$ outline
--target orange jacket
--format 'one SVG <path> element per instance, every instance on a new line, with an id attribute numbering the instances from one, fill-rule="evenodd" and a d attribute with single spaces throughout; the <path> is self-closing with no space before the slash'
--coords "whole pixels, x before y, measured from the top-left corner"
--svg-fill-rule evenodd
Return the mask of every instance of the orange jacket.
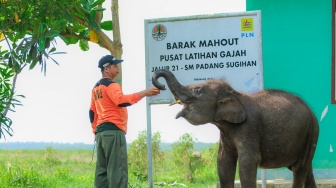
<path id="1" fill-rule="evenodd" d="M 106 122 L 110 122 L 115 124 L 119 128 L 125 132 L 126 135 L 127 131 L 127 125 L 128 115 L 126 107 L 138 102 L 141 98 L 137 93 L 126 95 L 123 94 L 121 87 L 118 83 L 109 78 L 103 78 L 97 82 L 92 91 L 91 99 L 90 112 L 90 118 L 92 129 L 95 134 L 96 130 L 96 127 Z"/>

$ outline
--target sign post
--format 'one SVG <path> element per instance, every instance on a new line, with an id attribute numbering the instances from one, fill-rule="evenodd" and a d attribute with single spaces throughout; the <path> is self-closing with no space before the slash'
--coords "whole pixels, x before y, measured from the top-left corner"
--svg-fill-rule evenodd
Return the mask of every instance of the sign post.
<path id="1" fill-rule="evenodd" d="M 211 79 L 224 79 L 229 83 L 237 90 L 249 93 L 254 93 L 263 89 L 263 74 L 262 51 L 261 28 L 261 11 L 248 11 L 250 12 L 229 13 L 206 15 L 152 19 L 145 20 L 146 83 L 147 88 L 153 87 L 151 81 L 153 72 L 160 69 L 168 69 L 172 71 L 181 84 L 186 85 L 202 82 Z M 162 91 L 160 95 L 148 98 L 147 103 L 147 114 L 150 113 L 150 104 L 166 104 L 176 101 L 170 91 Z M 151 131 L 148 131 L 148 148 L 149 164 L 152 161 L 151 140 Z M 151 163 L 149 166 L 149 187 L 152 187 L 152 174 Z M 151 119 L 150 114 L 147 117 L 147 130 L 151 130 Z M 166 80 L 162 79 L 160 82 L 164 84 Z"/>

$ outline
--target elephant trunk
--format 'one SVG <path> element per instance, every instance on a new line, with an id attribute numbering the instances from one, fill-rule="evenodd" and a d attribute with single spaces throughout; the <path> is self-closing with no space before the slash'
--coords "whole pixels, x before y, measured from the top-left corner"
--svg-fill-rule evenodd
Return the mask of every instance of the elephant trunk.
<path id="1" fill-rule="evenodd" d="M 164 85 L 158 82 L 158 78 L 163 77 L 166 81 L 170 90 L 176 99 L 176 100 L 180 100 L 183 103 L 190 103 L 197 98 L 184 86 L 179 83 L 176 78 L 172 72 L 166 69 L 161 69 L 154 72 L 152 78 L 152 82 L 154 86 L 161 90 L 166 90 L 165 85 Z"/>

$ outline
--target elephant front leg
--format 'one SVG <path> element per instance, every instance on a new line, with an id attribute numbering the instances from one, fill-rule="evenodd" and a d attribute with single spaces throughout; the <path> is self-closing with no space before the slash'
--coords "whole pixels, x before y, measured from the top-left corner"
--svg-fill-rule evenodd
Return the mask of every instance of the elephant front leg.
<path id="1" fill-rule="evenodd" d="M 220 187 L 223 188 L 234 188 L 235 175 L 236 171 L 237 160 L 237 156 L 230 152 L 224 151 L 223 152 L 219 151 L 219 153 L 217 163 L 218 173 L 220 181 Z"/>
<path id="2" fill-rule="evenodd" d="M 249 155 L 243 154 L 238 157 L 239 173 L 240 177 L 241 187 L 244 188 L 256 187 L 256 182 L 257 170 L 259 162 L 259 157 L 255 155 L 251 154 Z"/>

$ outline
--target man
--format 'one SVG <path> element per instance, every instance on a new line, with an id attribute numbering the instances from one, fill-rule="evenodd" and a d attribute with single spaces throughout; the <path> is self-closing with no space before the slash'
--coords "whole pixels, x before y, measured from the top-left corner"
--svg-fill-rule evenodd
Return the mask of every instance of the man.
<path id="1" fill-rule="evenodd" d="M 128 95 L 124 95 L 120 85 L 113 80 L 118 75 L 119 71 L 118 64 L 124 61 L 117 59 L 111 55 L 106 55 L 99 60 L 98 66 L 101 70 L 102 74 L 102 78 L 97 82 L 92 91 L 91 102 L 89 114 L 93 132 L 96 136 L 97 154 L 97 160 L 94 185 L 95 183 L 95 188 L 126 188 L 128 183 L 128 173 L 127 152 L 125 136 L 127 132 L 127 124 L 128 116 L 126 107 L 131 105 L 139 101 L 146 96 L 153 96 L 159 94 L 160 90 L 156 88 L 152 88 Z"/>

